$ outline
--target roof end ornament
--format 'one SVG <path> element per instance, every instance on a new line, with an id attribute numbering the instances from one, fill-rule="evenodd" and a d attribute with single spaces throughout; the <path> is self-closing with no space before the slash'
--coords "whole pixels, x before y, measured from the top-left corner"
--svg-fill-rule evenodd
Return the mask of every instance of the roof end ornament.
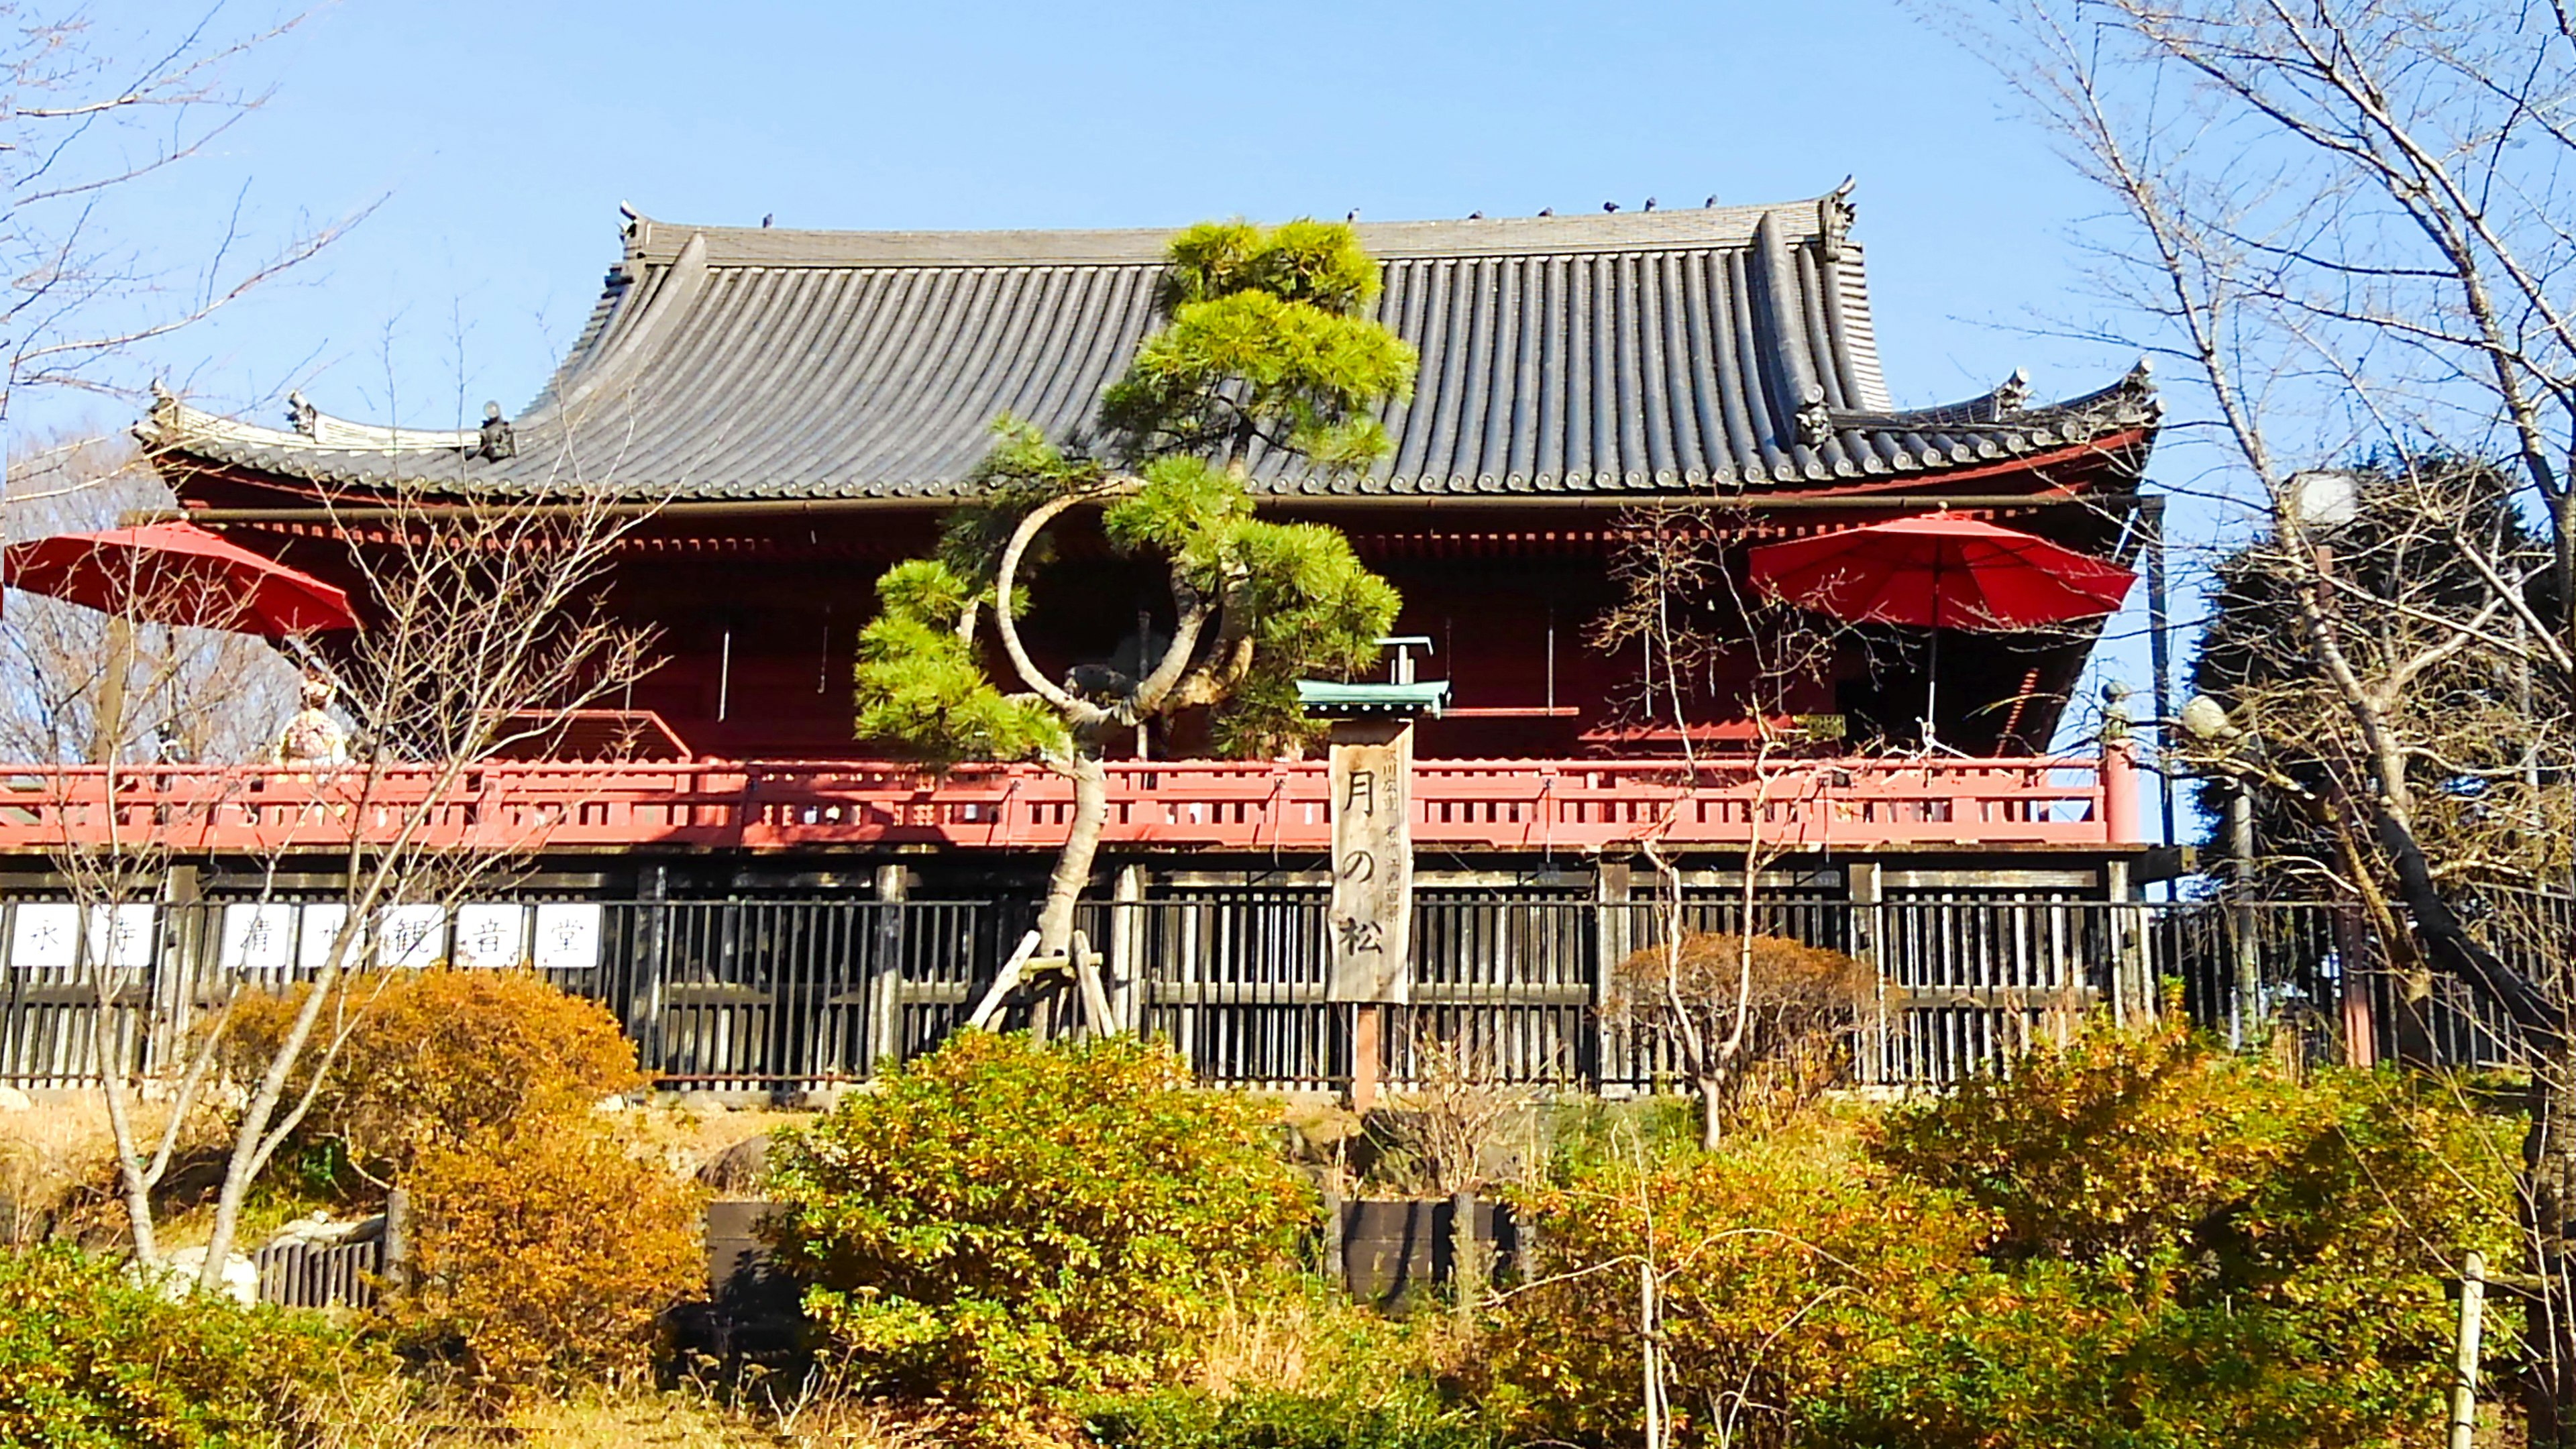
<path id="1" fill-rule="evenodd" d="M 1856 188 L 1856 177 L 1848 175 L 1836 189 L 1818 201 L 1818 226 L 1822 244 L 1822 256 L 1827 262 L 1837 261 L 1841 258 L 1848 233 L 1856 218 L 1856 205 L 1849 199 Z"/>
<path id="2" fill-rule="evenodd" d="M 290 390 L 286 400 L 287 420 L 293 431 L 309 438 L 317 436 L 319 409 L 298 390 Z"/>
<path id="3" fill-rule="evenodd" d="M 498 401 L 486 401 L 478 445 L 473 451 L 474 455 L 489 461 L 500 461 L 516 456 L 514 427 L 504 416 Z"/>
<path id="4" fill-rule="evenodd" d="M 2014 372 L 1997 387 L 1992 395 L 1995 411 L 1998 416 L 2016 414 L 2026 410 L 2031 396 L 2030 379 L 2026 369 L 2017 367 Z"/>
<path id="5" fill-rule="evenodd" d="M 1812 447 L 1826 440 L 1832 432 L 1832 412 L 1820 385 L 1809 385 L 1794 416 L 1800 443 Z"/>
<path id="6" fill-rule="evenodd" d="M 2122 398 L 2146 410 L 2152 415 L 2160 416 L 2165 406 L 2155 384 L 2151 356 L 2141 355 L 2136 364 L 2122 379 L 2118 386 Z"/>

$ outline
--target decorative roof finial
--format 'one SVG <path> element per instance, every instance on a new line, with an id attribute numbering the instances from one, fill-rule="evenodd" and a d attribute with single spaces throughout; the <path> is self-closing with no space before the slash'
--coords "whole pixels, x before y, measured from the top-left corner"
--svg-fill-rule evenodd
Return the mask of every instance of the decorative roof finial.
<path id="1" fill-rule="evenodd" d="M 287 414 L 290 425 L 294 431 L 308 437 L 316 436 L 319 411 L 299 390 L 291 390 L 287 398 Z"/>
<path id="2" fill-rule="evenodd" d="M 2026 369 L 2017 368 L 1993 393 L 1993 404 L 1998 415 L 2018 413 L 2026 408 L 2031 394 L 2030 381 Z"/>
<path id="3" fill-rule="evenodd" d="M 1806 390 L 1795 417 L 1799 443 L 1812 446 L 1823 442 L 1833 432 L 1831 412 L 1821 386 L 1811 384 Z"/>
<path id="4" fill-rule="evenodd" d="M 1838 261 L 1843 253 L 1845 239 L 1856 217 L 1856 208 L 1849 198 L 1857 185 L 1854 177 L 1848 175 L 1837 188 L 1818 201 L 1818 222 L 1823 260 Z"/>
<path id="5" fill-rule="evenodd" d="M 516 455 L 514 428 L 504 417 L 498 401 L 486 401 L 480 435 L 479 456 L 490 461 L 499 461 Z"/>

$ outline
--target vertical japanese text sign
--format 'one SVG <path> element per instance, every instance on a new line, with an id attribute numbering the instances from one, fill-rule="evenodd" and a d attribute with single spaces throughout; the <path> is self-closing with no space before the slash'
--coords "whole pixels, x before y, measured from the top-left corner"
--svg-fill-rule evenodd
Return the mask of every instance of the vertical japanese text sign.
<path id="1" fill-rule="evenodd" d="M 1333 847 L 1330 1002 L 1404 1004 L 1409 998 L 1412 858 L 1409 820 L 1412 724 L 1404 721 L 1342 721 L 1332 725 L 1329 772 Z"/>

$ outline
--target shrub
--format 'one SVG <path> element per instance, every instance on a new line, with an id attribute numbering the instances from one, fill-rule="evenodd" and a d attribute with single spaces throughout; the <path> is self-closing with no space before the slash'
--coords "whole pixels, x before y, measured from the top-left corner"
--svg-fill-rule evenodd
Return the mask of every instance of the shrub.
<path id="1" fill-rule="evenodd" d="M 2274 1059 L 2235 1055 L 2176 1020 L 2140 1032 L 2095 1025 L 2068 1045 L 2025 1055 L 2009 1080 L 1981 1077 L 1948 1096 L 1892 1113 L 1873 1147 L 1874 1156 L 1917 1180 L 1957 1190 L 1991 1215 L 1990 1258 L 2048 1268 L 2089 1296 L 2084 1374 L 2132 1400 L 2141 1444 L 2202 1442 L 2196 1434 L 2252 1445 L 2369 1444 L 2439 1411 L 2454 1324 L 2440 1279 L 2471 1249 L 2508 1262 L 2515 1248 L 2512 1126 L 2469 1110 L 2438 1080 L 2412 1073 L 2323 1071 L 2304 1081 Z M 1903 1377 L 1965 1415 L 1955 1435 L 1907 1442 L 1975 1443 L 1964 1423 L 1995 1421 L 1994 1397 L 2013 1398 L 1989 1345 L 1943 1341 L 1930 1351 L 1954 1371 Z M 2507 1352 L 2514 1338 L 2512 1310 L 2501 1306 L 2490 1343 Z M 1846 1418 L 1864 1442 L 1875 1431 Z"/>
<path id="2" fill-rule="evenodd" d="M 2231 1055 L 2175 1025 L 2132 1033 L 2099 1024 L 2070 1046 L 2023 1057 L 2011 1073 L 1893 1113 L 1873 1132 L 1810 1123 L 1698 1155 L 1596 1157 L 1522 1200 L 1542 1243 L 1541 1274 L 1574 1274 L 1518 1294 L 1499 1325 L 1494 1371 L 1535 1432 L 1590 1445 L 1633 1437 L 1638 1415 L 1638 1258 L 1659 1265 L 1674 1422 L 1686 1436 L 1708 1437 L 1724 1417 L 1735 1443 L 1978 1449 L 1998 1444 L 2173 1449 L 2219 1443 L 2277 1449 L 2412 1442 L 2439 1424 L 2452 1315 L 2437 1277 L 2471 1248 L 2505 1259 L 2512 1246 L 2511 1144 L 2505 1131 L 2411 1074 L 2326 1073 L 2304 1082 L 2273 1063 Z M 2499 1304 L 2491 1345 L 2499 1360 L 2514 1353 L 2515 1313 Z"/>
<path id="3" fill-rule="evenodd" d="M 1850 1076 L 1849 1031 L 1876 991 L 1875 973 L 1853 957 L 1782 936 L 1686 933 L 1676 962 L 1657 944 L 1633 952 L 1614 968 L 1614 1001 L 1620 1010 L 1643 1022 L 1674 1032 L 1686 1018 L 1708 1043 L 1724 1042 L 1733 1034 L 1740 1001 L 1747 1014 L 1742 1048 L 1722 1079 L 1701 1085 L 1722 1120 L 1783 1119 Z"/>
<path id="4" fill-rule="evenodd" d="M 1305 1190 L 1276 1153 L 1262 1107 L 1241 1095 L 1199 1091 L 1171 1052 L 1124 1039 L 1046 1049 L 1021 1038 L 966 1031 L 801 1133 L 782 1136 L 773 1158 L 773 1187 L 784 1208 L 770 1223 L 779 1263 L 807 1285 L 806 1306 L 867 1387 L 930 1396 L 1021 1419 L 1061 1396 L 1140 1384 L 1178 1357 L 1231 1292 L 1288 1263 L 1311 1211 Z"/>
<path id="5" fill-rule="evenodd" d="M 312 1444 L 342 1383 L 375 1368 L 342 1335 L 315 1318 L 208 1297 L 176 1302 L 135 1285 L 120 1266 L 59 1244 L 0 1253 L 0 1444 L 89 1449 L 131 1445 L 173 1449 L 231 1445 Z"/>
<path id="6" fill-rule="evenodd" d="M 537 1117 L 515 1129 L 484 1130 L 453 1145 L 429 1148 L 404 1180 L 412 1205 L 412 1285 L 392 1308 L 404 1342 L 458 1361 L 479 1393 L 500 1399 L 525 1386 L 555 1386 L 642 1370 L 652 1359 L 660 1316 L 705 1281 L 699 1195 L 693 1187 L 635 1160 L 607 1129 L 586 1117 Z"/>
<path id="7" fill-rule="evenodd" d="M 1783 1443 L 1795 1410 L 1826 1394 L 1851 1365 L 1898 1349 L 1907 1322 L 1945 1317 L 1955 1301 L 1989 1298 L 1999 1286 L 1973 1255 L 1989 1225 L 1954 1198 L 1875 1171 L 1824 1126 L 1811 1122 L 1759 1138 L 1747 1136 L 1713 1152 L 1621 1159 L 1614 1155 L 1575 1165 L 1555 1183 L 1519 1194 L 1514 1209 L 1538 1230 L 1533 1282 L 1507 1303 L 1495 1330 L 1491 1369 L 1524 1417 L 1524 1435 L 1581 1444 L 1621 1443 L 1636 1435 L 1640 1386 L 1640 1261 L 1651 1259 L 1659 1282 L 1660 1324 L 1674 1425 L 1683 1442 L 1706 1441 L 1724 1425 L 1736 1443 Z"/>
<path id="8" fill-rule="evenodd" d="M 372 973 L 351 977 L 327 1007 L 319 1032 L 345 1012 L 356 1016 L 354 1029 L 328 1071 L 299 1135 L 309 1149 L 336 1142 L 353 1164 L 381 1182 L 401 1173 L 425 1150 L 504 1128 L 531 1115 L 589 1107 L 605 1096 L 634 1090 L 646 1083 L 620 1025 L 600 1004 L 564 993 L 533 972 L 441 968 L 422 972 Z M 226 1033 L 225 1061 L 238 1080 L 265 1070 L 305 997 L 301 989 L 287 996 L 245 996 Z M 318 1043 L 307 1050 L 307 1062 L 319 1059 Z"/>

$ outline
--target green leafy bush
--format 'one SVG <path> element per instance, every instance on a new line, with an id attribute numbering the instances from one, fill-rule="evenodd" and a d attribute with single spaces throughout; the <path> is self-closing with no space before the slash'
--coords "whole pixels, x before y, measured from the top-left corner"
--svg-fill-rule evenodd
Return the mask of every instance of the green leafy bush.
<path id="1" fill-rule="evenodd" d="M 497 1401 L 531 1386 L 553 1387 L 641 1371 L 652 1361 L 662 1314 L 704 1285 L 701 1200 L 694 1186 L 636 1160 L 604 1125 L 586 1117 L 563 1113 L 427 1150 L 404 1180 L 413 1211 L 412 1286 L 390 1305 L 399 1336 L 409 1344 L 460 1364 L 477 1393 Z"/>
<path id="2" fill-rule="evenodd" d="M 1265 1110 L 1242 1095 L 1198 1090 L 1170 1051 L 1124 1039 L 1047 1049 L 1020 1037 L 966 1031 L 801 1133 L 782 1137 L 773 1156 L 776 1261 L 808 1286 L 806 1308 L 869 1387 L 923 1395 L 1006 1417 L 1025 1417 L 1058 1397 L 1143 1384 L 1182 1353 L 1233 1293 L 1287 1264 L 1312 1213 L 1305 1189 L 1275 1151 Z"/>
<path id="3" fill-rule="evenodd" d="M 646 1080 L 618 1021 L 596 1002 L 567 994 L 532 972 L 442 968 L 418 972 L 366 973 L 350 977 L 326 1006 L 320 1033 L 344 1016 L 355 1019 L 348 1039 L 326 1073 L 300 1131 L 307 1172 L 352 1164 L 380 1182 L 401 1174 L 422 1152 L 544 1114 L 588 1109 L 604 1097 L 638 1089 Z M 237 1077 L 253 1076 L 273 1058 L 309 988 L 282 996 L 249 996 L 238 1003 L 225 1037 L 225 1059 Z M 306 1051 L 306 1075 L 292 1085 L 299 1092 L 321 1054 L 317 1043 Z"/>
<path id="4" fill-rule="evenodd" d="M 2011 1072 L 1893 1112 L 1872 1131 L 1810 1121 L 1709 1154 L 1600 1156 L 1523 1199 L 1539 1230 L 1542 1274 L 1572 1274 L 1515 1298 L 1499 1330 L 1494 1373 L 1536 1432 L 1577 1444 L 1633 1437 L 1638 1415 L 1638 1262 L 1656 1265 L 1673 1416 L 1684 1438 L 1756 1444 L 1956 1449 L 1997 1445 L 2172 1449 L 2213 1444 L 2289 1449 L 2410 1442 L 2432 1432 L 2441 1412 L 2452 1314 L 2437 1277 L 2473 1248 L 2500 1259 L 2512 1252 L 2511 1134 L 2414 1074 L 2324 1073 L 2305 1081 L 2275 1063 L 2232 1055 L 2176 1025 L 2131 1032 L 2098 1025 L 2066 1048 L 2029 1054 Z M 2501 1309 L 2490 1342 L 2499 1359 L 2513 1353 L 2514 1320 Z"/>
<path id="5" fill-rule="evenodd" d="M 204 1297 L 177 1303 L 134 1284 L 121 1266 L 58 1244 L 0 1253 L 0 1444 L 47 1449 L 173 1449 L 312 1444 L 343 1381 L 374 1367 L 343 1336 L 317 1318 Z"/>
<path id="6" fill-rule="evenodd" d="M 1704 1442 L 1725 1428 L 1738 1443 L 1780 1443 L 1792 1424 L 1787 1408 L 1827 1395 L 1853 1365 L 1899 1351 L 1907 1322 L 1940 1319 L 1999 1292 L 2000 1282 L 1975 1257 L 1990 1224 L 1955 1198 L 1870 1168 L 1833 1124 L 1812 1120 L 1709 1153 L 1601 1155 L 1518 1197 L 1515 1210 L 1538 1229 L 1533 1285 L 1508 1301 L 1495 1332 L 1491 1368 L 1533 1436 L 1589 1446 L 1633 1440 L 1639 1416 L 1641 1267 L 1655 1274 L 1673 1420 L 1684 1442 Z"/>

